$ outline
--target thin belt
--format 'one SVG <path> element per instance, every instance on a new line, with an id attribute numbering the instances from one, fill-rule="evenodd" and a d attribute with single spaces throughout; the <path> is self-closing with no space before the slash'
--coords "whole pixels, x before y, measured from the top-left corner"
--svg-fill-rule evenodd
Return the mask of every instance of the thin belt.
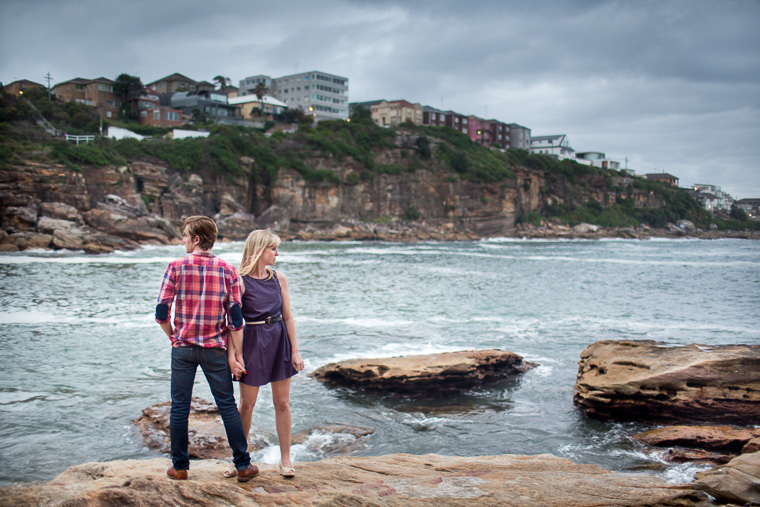
<path id="1" fill-rule="evenodd" d="M 255 321 L 251 322 L 247 321 L 244 323 L 248 325 L 253 325 L 270 324 L 282 321 L 283 319 L 282 315 L 277 315 L 279 316 L 271 317 L 271 316 L 262 321 Z"/>

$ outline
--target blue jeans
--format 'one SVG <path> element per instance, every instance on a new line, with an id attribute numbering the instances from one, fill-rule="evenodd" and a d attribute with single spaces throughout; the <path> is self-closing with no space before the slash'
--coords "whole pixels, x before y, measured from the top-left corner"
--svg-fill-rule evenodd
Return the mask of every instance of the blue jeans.
<path id="1" fill-rule="evenodd" d="M 173 467 L 178 470 L 189 470 L 188 441 L 188 422 L 193 386 L 198 365 L 202 368 L 223 421 L 228 441 L 233 453 L 233 460 L 237 470 L 245 470 L 250 464 L 250 456 L 247 450 L 247 437 L 244 433 L 239 413 L 235 402 L 233 385 L 227 358 L 227 351 L 220 348 L 207 348 L 194 346 L 172 348 L 171 363 L 171 395 L 172 401 L 170 415 L 170 439 Z"/>

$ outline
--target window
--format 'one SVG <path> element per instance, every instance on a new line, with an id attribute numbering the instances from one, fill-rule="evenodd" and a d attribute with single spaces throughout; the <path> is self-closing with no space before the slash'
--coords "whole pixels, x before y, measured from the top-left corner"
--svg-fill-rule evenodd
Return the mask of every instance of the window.
<path id="1" fill-rule="evenodd" d="M 75 87 L 75 89 L 79 91 L 83 91 L 85 90 L 85 86 L 81 84 L 76 84 Z"/>
<path id="2" fill-rule="evenodd" d="M 147 111 L 141 111 L 140 113 L 140 117 L 143 118 L 147 118 Z"/>
<path id="3" fill-rule="evenodd" d="M 160 111 L 158 110 L 154 110 L 153 113 L 153 120 L 157 120 L 156 121 L 160 120 Z"/>
<path id="4" fill-rule="evenodd" d="M 100 91 L 109 92 L 113 92 L 113 87 L 109 85 L 102 84 L 98 84 L 98 90 Z"/>

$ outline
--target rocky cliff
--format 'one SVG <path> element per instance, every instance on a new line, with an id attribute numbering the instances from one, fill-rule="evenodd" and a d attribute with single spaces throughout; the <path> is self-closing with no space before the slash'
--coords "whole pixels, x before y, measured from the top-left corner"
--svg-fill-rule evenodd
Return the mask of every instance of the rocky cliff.
<path id="1" fill-rule="evenodd" d="M 305 136 L 268 141 L 244 139 L 254 147 L 237 153 L 230 148 L 224 154 L 228 171 L 202 161 L 191 167 L 177 168 L 159 157 L 140 152 L 121 164 L 54 163 L 20 152 L 0 169 L 0 249 L 9 250 L 32 248 L 70 248 L 98 252 L 131 247 L 139 243 L 169 243 L 179 240 L 182 217 L 197 214 L 212 216 L 218 221 L 221 239 L 242 240 L 253 228 L 272 228 L 285 236 L 306 239 L 381 239 L 385 240 L 472 239 L 489 236 L 608 236 L 641 237 L 653 234 L 647 227 L 630 227 L 623 231 L 598 227 L 575 230 L 558 225 L 538 227 L 536 217 L 549 211 L 572 210 L 585 203 L 594 203 L 600 209 L 623 203 L 631 209 L 658 210 L 666 204 L 666 194 L 641 185 L 625 175 L 563 163 L 550 162 L 491 151 L 480 147 L 466 147 L 474 156 L 471 162 L 444 139 L 428 138 L 426 131 L 400 129 L 384 135 L 383 145 L 342 153 L 314 147 L 314 139 Z M 423 139 L 433 155 L 422 158 L 413 148 Z M 68 157 L 76 157 L 78 148 L 64 147 Z M 673 235 L 697 232 L 675 229 Z M 533 226 L 525 219 L 533 214 Z M 261 148 L 266 141 L 274 147 Z"/>

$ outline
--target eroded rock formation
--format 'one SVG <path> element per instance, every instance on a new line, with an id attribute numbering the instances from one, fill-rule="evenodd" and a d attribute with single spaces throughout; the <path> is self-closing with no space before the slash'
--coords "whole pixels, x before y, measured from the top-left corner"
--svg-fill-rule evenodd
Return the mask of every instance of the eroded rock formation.
<path id="1" fill-rule="evenodd" d="M 221 477 L 226 463 L 216 460 L 192 461 L 188 481 L 172 481 L 165 476 L 171 461 L 164 458 L 86 464 L 72 467 L 48 483 L 22 484 L 0 488 L 0 505 L 19 507 L 45 505 L 73 505 L 106 506 L 124 505 L 179 506 L 217 505 L 254 506 L 292 505 L 311 506 L 440 507 L 474 505 L 486 507 L 559 506 L 565 507 L 612 506 L 711 506 L 706 495 L 688 484 L 672 485 L 650 475 L 612 472 L 593 465 L 581 465 L 550 455 L 461 457 L 395 454 L 386 456 L 329 458 L 318 462 L 296 464 L 297 476 L 289 480 L 280 476 L 275 465 L 260 465 L 261 474 L 245 484 Z"/>
<path id="2" fill-rule="evenodd" d="M 712 496 L 722 503 L 730 503 L 738 505 L 760 505 L 760 451 L 748 454 L 744 454 L 732 460 L 727 464 L 708 471 L 697 473 L 694 485 L 698 488 Z"/>
<path id="3" fill-rule="evenodd" d="M 192 397 L 188 429 L 189 446 L 188 451 L 192 459 L 229 459 L 231 455 L 222 421 L 215 404 L 198 397 Z M 292 437 L 292 444 L 303 444 L 316 455 L 326 457 L 350 454 L 365 447 L 367 438 L 375 432 L 372 428 L 356 427 L 335 424 L 316 427 L 294 433 Z M 169 430 L 171 401 L 144 408 L 142 415 L 133 421 L 140 431 L 146 444 L 150 448 L 162 453 L 170 453 L 170 435 Z M 258 451 L 276 443 L 275 437 L 268 434 L 261 434 L 254 428 L 248 440 L 250 452 Z"/>
<path id="4" fill-rule="evenodd" d="M 331 384 L 394 393 L 412 397 L 433 397 L 466 390 L 514 376 L 534 368 L 536 364 L 524 361 L 519 355 L 506 351 L 493 349 L 374 359 L 357 359 L 328 364 L 317 369 L 312 375 L 316 379 Z"/>
<path id="5" fill-rule="evenodd" d="M 688 426 L 680 425 L 660 428 L 633 435 L 633 439 L 647 446 L 662 448 L 669 448 L 664 457 L 670 461 L 679 462 L 689 461 L 716 464 L 725 464 L 735 457 L 746 452 L 757 452 L 753 442 L 760 441 L 760 428 L 740 428 L 728 426 Z"/>
<path id="6" fill-rule="evenodd" d="M 599 341 L 582 351 L 573 400 L 591 416 L 621 420 L 660 421 L 681 423 L 698 422 L 744 425 L 753 425 L 760 421 L 760 345 L 703 346 L 699 345 L 671 347 L 649 341 Z"/>

